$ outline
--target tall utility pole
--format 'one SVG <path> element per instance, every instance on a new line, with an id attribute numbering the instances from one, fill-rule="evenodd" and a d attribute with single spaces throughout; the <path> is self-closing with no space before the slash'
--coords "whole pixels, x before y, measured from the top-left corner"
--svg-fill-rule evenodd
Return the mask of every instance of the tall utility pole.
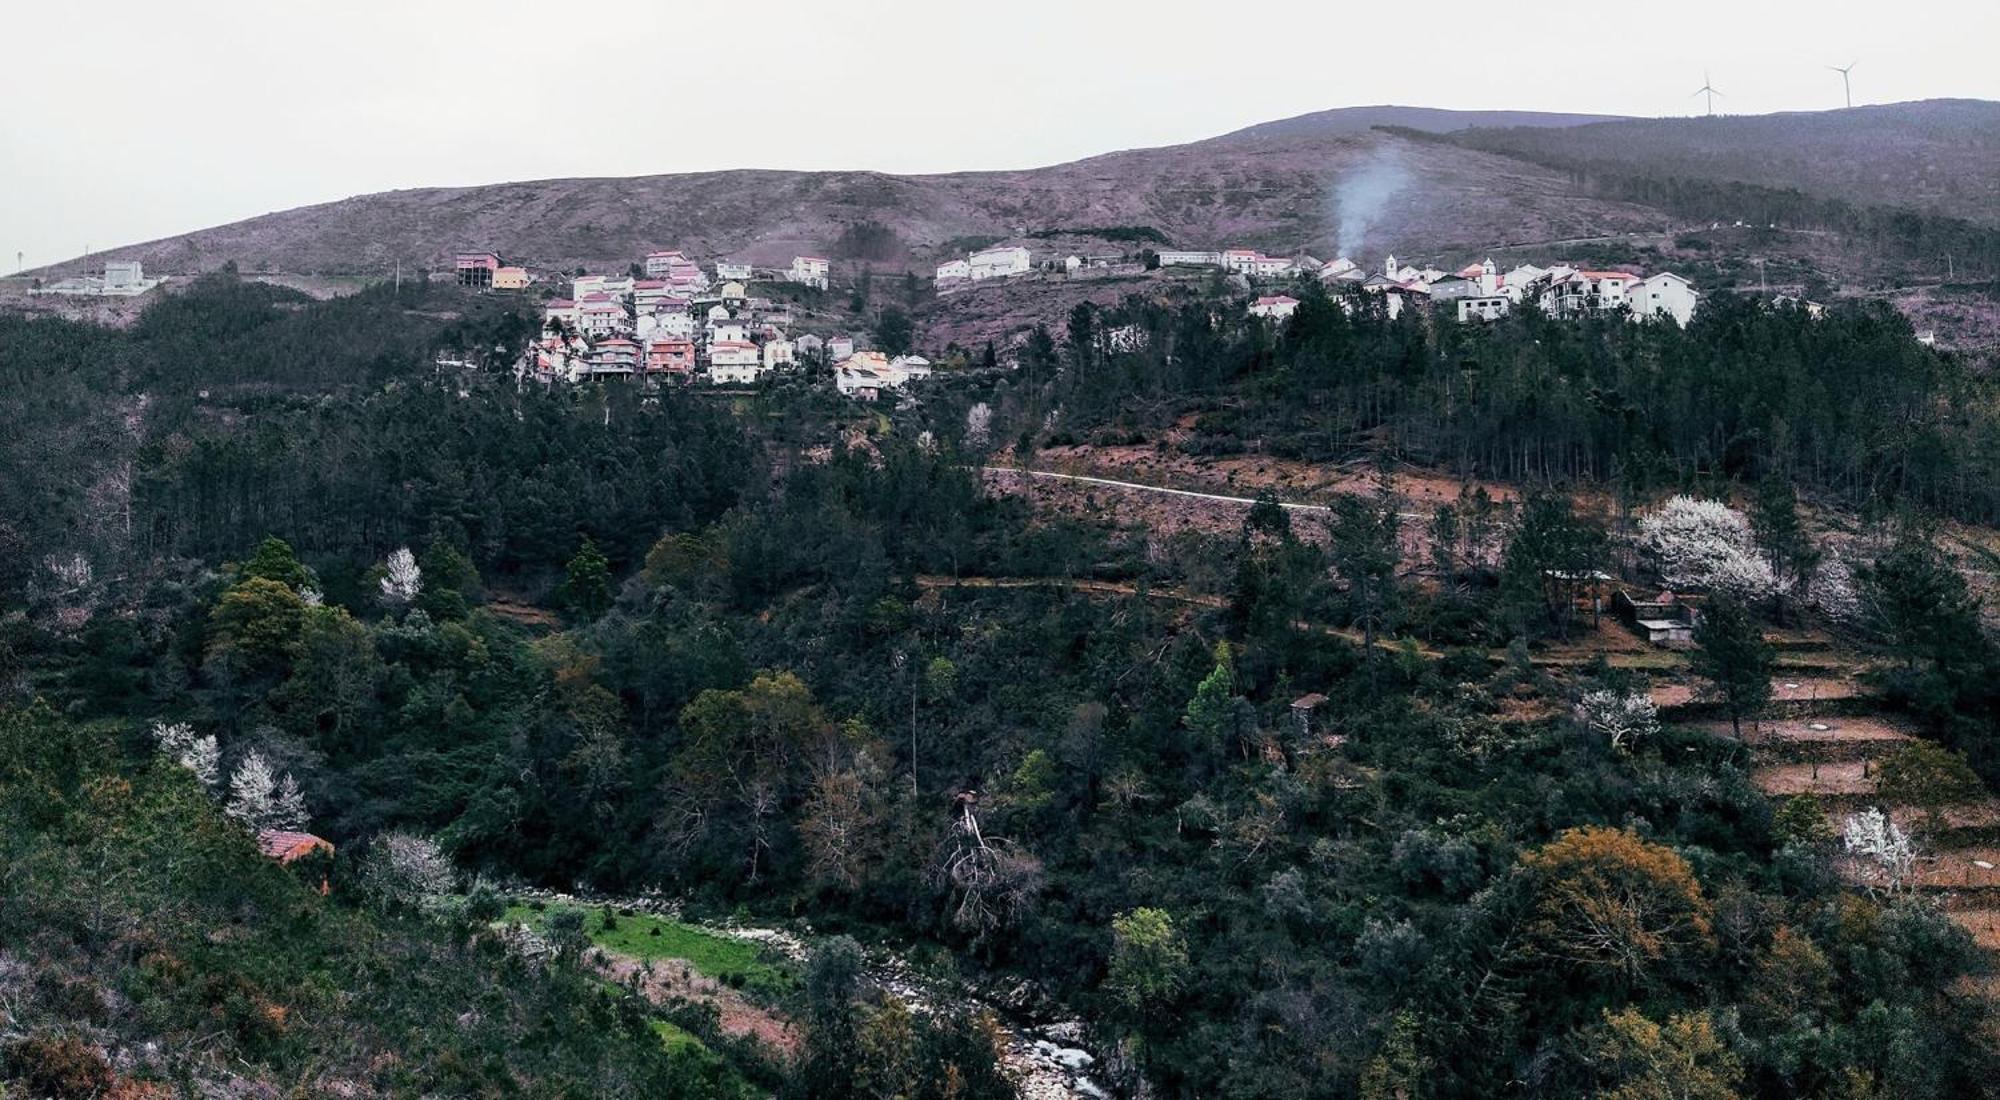
<path id="1" fill-rule="evenodd" d="M 1852 108 L 1851 85 L 1850 77 L 1851 69 L 1858 64 L 1858 60 L 1845 67 L 1829 66 L 1828 68 L 1841 74 L 1843 78 L 1843 83 L 1845 106 L 1848 110 Z"/>

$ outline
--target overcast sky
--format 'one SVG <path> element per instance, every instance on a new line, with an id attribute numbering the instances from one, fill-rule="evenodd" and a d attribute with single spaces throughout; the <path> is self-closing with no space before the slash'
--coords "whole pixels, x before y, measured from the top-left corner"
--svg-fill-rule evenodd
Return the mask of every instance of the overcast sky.
<path id="1" fill-rule="evenodd" d="M 974 6 L 954 0 L 757 0 L 756 4 L 539 0 L 341 0 L 335 3 L 97 1 L 8 4 L 0 88 L 0 261 L 11 274 L 17 250 L 30 266 L 309 203 L 395 188 L 583 175 L 631 175 L 737 167 L 862 168 L 912 172 L 1034 166 L 1121 148 L 1181 142 L 1328 107 L 1373 104 L 1672 115 L 1697 113 L 1704 67 L 1724 94 L 1718 109 L 1744 113 L 1838 107 L 1841 77 L 1824 66 L 1852 62 L 1856 104 L 1938 97 L 2000 98 L 2000 4 L 1992 0 L 1666 0 L 1640 5 L 1567 5 L 1559 18 L 1535 14 L 1533 5 L 1214 4 L 1163 0 L 1018 0 Z"/>

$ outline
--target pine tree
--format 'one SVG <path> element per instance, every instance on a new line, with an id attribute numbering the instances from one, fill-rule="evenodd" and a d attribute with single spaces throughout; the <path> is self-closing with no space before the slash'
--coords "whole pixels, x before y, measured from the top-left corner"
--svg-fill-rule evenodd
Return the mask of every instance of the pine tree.
<path id="1" fill-rule="evenodd" d="M 568 564 L 561 592 L 566 604 L 582 617 L 593 620 L 603 615 L 613 603 L 614 592 L 608 559 L 598 550 L 593 541 L 586 537 L 577 553 Z"/>
<path id="2" fill-rule="evenodd" d="M 1775 658 L 1772 647 L 1764 640 L 1758 621 L 1741 602 L 1727 595 L 1716 595 L 1703 610 L 1694 632 L 1698 647 L 1692 659 L 1695 672 L 1710 682 L 1713 693 L 1721 700 L 1740 738 L 1742 718 L 1756 716 L 1768 703 L 1771 696 L 1771 679 Z"/>

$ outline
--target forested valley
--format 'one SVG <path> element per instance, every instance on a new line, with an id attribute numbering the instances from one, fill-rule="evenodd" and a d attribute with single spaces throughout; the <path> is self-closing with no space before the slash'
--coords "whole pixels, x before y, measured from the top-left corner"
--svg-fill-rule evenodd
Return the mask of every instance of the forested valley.
<path id="1" fill-rule="evenodd" d="M 504 299 L 419 284 L 318 301 L 221 272 L 161 299 L 129 330 L 0 315 L 0 1078 L 11 1096 L 323 1095 L 1012 1097 L 997 1021 L 982 1008 L 914 1013 L 882 989 L 866 960 L 890 952 L 935 989 L 1029 986 L 1081 1026 L 1109 1087 L 1147 1097 L 1970 1097 L 1997 1081 L 1987 954 L 1931 897 L 1892 878 L 1864 889 L 1839 870 L 1853 849 L 1810 796 L 1776 802 L 1755 784 L 1749 728 L 1771 704 L 1768 632 L 1823 627 L 1870 660 L 1870 685 L 1916 733 L 1911 760 L 1969 791 L 2000 778 L 1994 643 L 1940 532 L 2000 521 L 2000 417 L 1985 373 L 1923 346 L 1887 308 L 1794 309 L 1716 295 L 1689 326 L 1518 313 L 1490 326 L 1454 326 L 1301 287 L 1298 313 L 1276 329 L 1212 292 L 1078 310 L 1061 331 L 1036 330 L 1007 366 L 945 368 L 902 406 L 861 407 L 797 380 L 731 396 L 625 386 L 523 387 L 503 372 L 438 367 L 436 353 L 506 363 L 536 325 Z M 1370 488 L 1293 509 L 1267 493 L 1232 530 L 1158 532 L 996 491 L 980 467 L 1030 464 L 1050 447 L 1167 445 L 1194 457 L 1255 455 L 1366 472 Z M 1710 591 L 1691 661 L 1711 722 L 1655 714 L 1638 665 L 1563 659 L 1592 618 L 1584 588 L 1607 569 Z M 792 929 L 805 951 L 730 962 L 711 1000 L 657 994 L 647 941 L 728 923 Z M 324 837 L 333 848 L 283 865 L 258 854 L 260 826 Z M 726 1027 L 714 999 L 782 1020 L 784 1040 L 760 1043 Z M 1466 483 L 1452 502 L 1406 500 L 1395 475 L 1413 468 Z"/>

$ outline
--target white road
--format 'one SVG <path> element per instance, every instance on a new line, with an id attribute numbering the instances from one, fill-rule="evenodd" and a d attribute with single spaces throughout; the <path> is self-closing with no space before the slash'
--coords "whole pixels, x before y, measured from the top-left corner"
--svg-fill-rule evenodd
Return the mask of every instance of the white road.
<path id="1" fill-rule="evenodd" d="M 1243 505 L 1255 505 L 1256 499 L 1170 488 L 1134 482 L 1097 477 L 1011 467 L 988 467 L 980 467 L 983 473 L 1013 474 L 1046 479 L 1070 481 L 1116 488 L 1142 491 L 1209 501 Z M 1280 506 L 1287 510 L 1325 514 L 1330 512 L 1329 506 L 1281 501 Z M 1425 513 L 1402 512 L 1397 515 L 1403 519 L 1428 520 L 1433 517 Z"/>

